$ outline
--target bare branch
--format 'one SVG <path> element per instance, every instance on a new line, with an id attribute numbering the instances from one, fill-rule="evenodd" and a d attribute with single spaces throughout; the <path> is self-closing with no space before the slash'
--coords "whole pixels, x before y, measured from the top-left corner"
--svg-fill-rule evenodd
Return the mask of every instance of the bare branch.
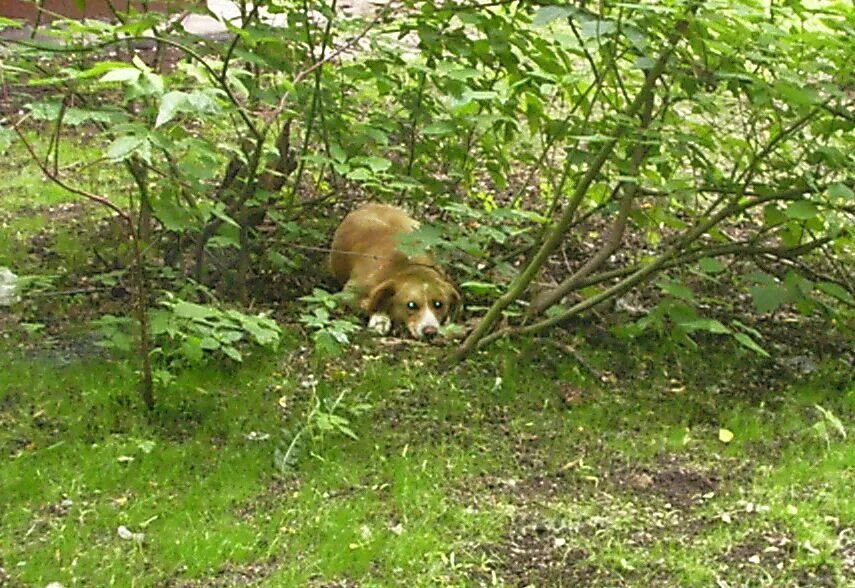
<path id="1" fill-rule="evenodd" d="M 528 316 L 535 316 L 558 301 L 575 287 L 579 281 L 601 266 L 619 246 L 626 228 L 628 218 L 638 187 L 637 181 L 628 182 L 624 181 L 618 184 L 623 193 L 618 213 L 599 251 L 574 273 L 560 283 L 558 287 L 543 293 L 535 298 L 528 310 Z M 641 138 L 633 150 L 628 173 L 631 176 L 636 176 L 649 148 L 643 143 L 643 133 L 650 125 L 654 100 L 652 92 L 648 97 L 641 116 L 642 121 L 639 131 Z"/>
<path id="2" fill-rule="evenodd" d="M 516 300 L 528 286 L 548 258 L 561 243 L 577 209 L 594 180 L 611 154 L 617 142 L 628 130 L 629 125 L 625 121 L 634 117 L 646 103 L 657 81 L 664 71 L 667 63 L 677 43 L 688 28 L 688 21 L 684 19 L 678 22 L 675 33 L 669 38 L 666 46 L 645 77 L 645 81 L 636 97 L 623 114 L 610 139 L 604 143 L 577 185 L 576 189 L 561 217 L 552 228 L 536 254 L 523 271 L 519 274 L 506 293 L 496 301 L 474 330 L 454 353 L 455 360 L 461 360 L 479 345 L 479 341 L 492 329 L 504 309 Z M 690 14 L 697 10 L 697 4 L 690 8 Z"/>

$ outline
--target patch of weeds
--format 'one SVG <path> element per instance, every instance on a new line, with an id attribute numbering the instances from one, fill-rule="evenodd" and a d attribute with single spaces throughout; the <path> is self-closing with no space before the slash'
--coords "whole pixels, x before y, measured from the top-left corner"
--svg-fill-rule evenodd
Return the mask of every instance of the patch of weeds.
<path id="1" fill-rule="evenodd" d="M 343 349 L 350 344 L 350 337 L 361 329 L 360 325 L 348 317 L 338 318 L 334 316 L 335 311 L 351 297 L 350 293 L 344 292 L 333 294 L 319 288 L 315 288 L 312 294 L 301 297 L 300 300 L 310 305 L 309 313 L 300 314 L 300 322 L 311 330 L 316 352 L 322 357 L 336 356 L 341 354 Z"/>

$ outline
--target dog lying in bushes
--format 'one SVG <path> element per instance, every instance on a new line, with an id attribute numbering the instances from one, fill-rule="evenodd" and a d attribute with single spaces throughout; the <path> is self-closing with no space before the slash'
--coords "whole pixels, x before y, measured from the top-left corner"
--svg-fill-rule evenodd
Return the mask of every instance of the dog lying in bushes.
<path id="1" fill-rule="evenodd" d="M 349 213 L 339 226 L 334 235 L 329 262 L 332 273 L 345 290 L 351 293 L 359 308 L 369 315 L 368 327 L 381 334 L 388 334 L 395 325 L 404 326 L 413 338 L 431 338 L 437 334 L 441 325 L 448 320 L 460 301 L 460 293 L 430 256 L 425 254 L 409 257 L 398 249 L 400 236 L 417 229 L 420 224 L 400 208 L 370 202 Z"/>

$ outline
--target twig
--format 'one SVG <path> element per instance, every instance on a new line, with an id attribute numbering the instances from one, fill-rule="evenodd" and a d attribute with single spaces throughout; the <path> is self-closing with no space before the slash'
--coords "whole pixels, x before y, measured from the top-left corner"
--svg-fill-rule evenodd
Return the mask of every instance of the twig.
<path id="1" fill-rule="evenodd" d="M 141 247 L 139 237 L 131 215 L 105 197 L 71 185 L 66 182 L 57 174 L 50 170 L 46 163 L 41 161 L 32 146 L 19 128 L 20 122 L 12 127 L 30 155 L 32 159 L 45 175 L 52 182 L 70 192 L 102 205 L 116 213 L 123 221 L 127 227 L 133 260 L 132 264 L 135 295 L 135 308 L 139 330 L 139 351 L 142 367 L 141 396 L 144 403 L 149 410 L 153 410 L 155 406 L 153 387 L 153 375 L 149 351 L 148 330 L 148 317 L 146 303 L 147 294 L 146 281 L 144 270 L 144 252 Z"/>
<path id="2" fill-rule="evenodd" d="M 70 185 L 57 175 L 52 172 L 39 158 L 34 149 L 18 127 L 21 121 L 11 127 L 22 142 L 32 158 L 47 178 L 69 192 L 82 196 L 87 199 L 102 205 L 112 210 L 118 215 L 133 229 L 133 221 L 129 214 L 116 205 L 107 198 Z"/>

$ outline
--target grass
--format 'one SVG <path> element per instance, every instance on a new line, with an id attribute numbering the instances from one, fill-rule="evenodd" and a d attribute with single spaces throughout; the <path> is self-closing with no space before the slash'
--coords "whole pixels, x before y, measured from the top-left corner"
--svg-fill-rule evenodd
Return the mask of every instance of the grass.
<path id="1" fill-rule="evenodd" d="M 0 500 L 5 505 L 0 528 L 0 563 L 12 585 L 150 585 L 172 581 L 228 585 L 247 580 L 271 586 L 353 581 L 365 586 L 426 586 L 531 581 L 538 585 L 709 585 L 719 579 L 731 585 L 795 585 L 813 578 L 840 583 L 851 568 L 852 545 L 842 543 L 852 524 L 852 443 L 833 432 L 826 439 L 812 427 L 821 420 L 816 403 L 848 422 L 852 415 L 853 386 L 839 365 L 829 364 L 807 381 L 780 382 L 740 396 L 741 381 L 709 384 L 750 359 L 722 352 L 721 371 L 685 374 L 680 393 L 664 375 L 622 378 L 610 389 L 595 393 L 581 378 L 572 359 L 554 358 L 547 367 L 531 350 L 503 348 L 452 371 L 437 370 L 433 358 L 415 352 L 368 353 L 322 364 L 290 351 L 231 370 L 215 366 L 183 374 L 169 390 L 161 391 L 158 410 L 148 416 L 136 398 L 133 369 L 123 362 L 95 356 L 60 366 L 48 356 L 34 361 L 7 349 L 0 381 L 0 443 L 4 461 Z M 335 397 L 346 389 L 343 412 L 359 439 L 329 432 L 309 436 L 294 470 L 282 473 L 274 465 L 275 452 L 291 439 L 283 430 L 301 426 L 312 397 Z M 559 401 L 559 386 L 582 386 L 589 395 L 569 410 Z M 720 425 L 735 432 L 727 446 L 716 439 Z M 141 541 L 120 538 L 120 526 L 145 535 Z M 370 404 L 368 412 L 354 416 L 345 409 Z M 701 357 L 687 354 L 680 362 L 696 365 Z M 590 351 L 602 364 L 607 355 Z"/>

